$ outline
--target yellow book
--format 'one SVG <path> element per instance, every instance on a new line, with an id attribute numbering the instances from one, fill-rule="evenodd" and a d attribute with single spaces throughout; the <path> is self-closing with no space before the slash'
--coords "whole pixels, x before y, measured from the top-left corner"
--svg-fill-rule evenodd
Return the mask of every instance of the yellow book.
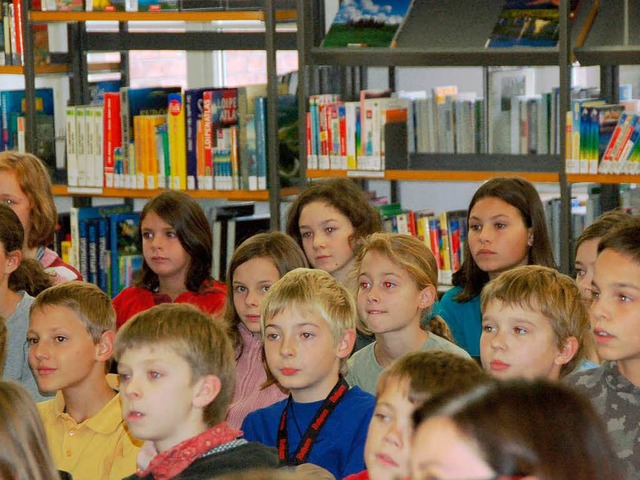
<path id="1" fill-rule="evenodd" d="M 168 97 L 168 103 L 169 105 L 167 117 L 170 161 L 172 178 L 171 187 L 178 190 L 186 190 L 187 183 L 186 166 L 186 134 L 184 104 L 182 93 L 171 93 Z"/>

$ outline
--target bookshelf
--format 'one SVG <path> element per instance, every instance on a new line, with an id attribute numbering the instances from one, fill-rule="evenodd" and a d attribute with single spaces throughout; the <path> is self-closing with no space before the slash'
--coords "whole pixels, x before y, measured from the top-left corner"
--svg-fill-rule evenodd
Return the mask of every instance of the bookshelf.
<path id="1" fill-rule="evenodd" d="M 267 56 L 268 98 L 275 98 L 277 94 L 275 55 L 276 50 L 297 50 L 296 31 L 276 28 L 280 22 L 295 21 L 297 13 L 294 9 L 277 9 L 275 0 L 265 0 L 262 10 L 125 12 L 45 11 L 23 11 L 25 32 L 31 32 L 34 25 L 45 23 L 67 24 L 69 36 L 68 64 L 49 67 L 64 74 L 69 74 L 71 98 L 70 105 L 89 104 L 89 96 L 86 73 L 93 70 L 114 68 L 112 65 L 89 66 L 86 53 L 93 51 L 168 50 L 266 50 Z M 254 191 L 188 191 L 193 197 L 223 199 L 235 201 L 254 201 L 269 202 L 273 228 L 278 228 L 280 223 L 280 204 L 283 198 L 298 193 L 295 187 L 280 189 L 278 162 L 277 122 L 271 121 L 271 116 L 277 120 L 277 111 L 269 109 L 267 139 L 269 137 L 268 190 Z M 259 21 L 264 25 L 264 31 L 239 32 L 231 30 L 169 32 L 129 32 L 129 22 L 156 22 L 174 21 L 201 23 L 221 21 Z M 31 151 L 35 140 L 35 98 L 31 93 L 35 87 L 35 76 L 43 71 L 43 67 L 34 67 L 33 38 L 27 33 L 25 37 L 25 67 L 0 67 L 1 72 L 24 74 L 27 93 L 27 150 Z M 53 193 L 58 196 L 85 197 L 150 198 L 161 191 L 105 188 L 95 189 L 69 188 L 65 185 L 56 185 Z M 92 21 L 115 21 L 119 23 L 118 32 L 88 32 L 85 24 Z"/>
<path id="2" fill-rule="evenodd" d="M 343 99 L 356 99 L 349 81 L 343 83 L 341 92 L 323 91 L 315 73 L 320 66 L 338 66 L 342 77 L 349 79 L 353 69 L 361 76 L 358 88 L 367 88 L 362 71 L 368 66 L 389 67 L 389 88 L 395 89 L 396 67 L 461 67 L 518 66 L 558 66 L 560 137 L 558 154 L 533 156 L 481 154 L 468 155 L 452 154 L 410 154 L 407 169 L 391 170 L 365 176 L 358 172 L 334 172 L 323 170 L 307 170 L 307 178 L 321 178 L 329 176 L 347 176 L 357 178 L 374 178 L 395 181 L 439 181 L 450 182 L 481 181 L 500 175 L 520 175 L 534 182 L 550 182 L 559 185 L 562 205 L 561 240 L 561 269 L 568 273 L 570 266 L 570 188 L 565 171 L 565 113 L 569 106 L 570 78 L 570 39 L 568 2 L 560 1 L 560 30 L 558 46 L 551 48 L 519 47 L 486 49 L 484 45 L 504 4 L 503 0 L 417 0 L 413 5 L 398 35 L 396 48 L 320 48 L 322 23 L 314 20 L 323 10 L 321 2 L 298 2 L 299 62 L 305 66 L 305 77 L 301 84 L 307 87 L 306 94 L 299 102 L 306 103 L 306 95 L 321 93 L 341 93 Z M 488 86 L 485 80 L 485 98 L 488 98 Z"/>

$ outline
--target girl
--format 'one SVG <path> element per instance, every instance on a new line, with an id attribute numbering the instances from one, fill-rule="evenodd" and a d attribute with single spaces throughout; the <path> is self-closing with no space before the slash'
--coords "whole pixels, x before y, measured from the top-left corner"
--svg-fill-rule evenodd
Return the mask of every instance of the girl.
<path id="1" fill-rule="evenodd" d="M 413 414 L 415 428 L 411 456 L 413 479 L 465 479 L 580 480 L 622 479 L 613 462 L 615 458 L 605 426 L 588 399 L 567 386 L 547 380 L 508 380 L 480 385 L 461 395 L 444 394 L 430 399 Z"/>
<path id="2" fill-rule="evenodd" d="M 453 274 L 453 288 L 445 293 L 439 304 L 439 312 L 451 329 L 455 342 L 476 358 L 480 355 L 479 349 L 481 330 L 480 293 L 485 284 L 500 273 L 519 265 L 534 264 L 555 268 L 554 261 L 545 220 L 544 207 L 534 186 L 525 179 L 517 177 L 496 177 L 483 184 L 474 195 L 468 208 L 468 239 L 464 246 L 464 260 L 459 270 Z"/>
<path id="3" fill-rule="evenodd" d="M 366 239 L 358 253 L 355 264 L 359 286 L 357 296 L 359 319 L 375 336 L 375 341 L 354 354 L 349 360 L 347 379 L 352 386 L 357 385 L 365 391 L 375 393 L 376 382 L 382 370 L 394 360 L 407 352 L 432 349 L 449 351 L 468 358 L 468 354 L 450 341 L 450 332 L 445 322 L 437 315 L 428 322 L 429 331 L 422 328 L 421 321 L 436 300 L 437 266 L 435 258 L 423 242 L 409 235 L 389 233 L 376 233 Z"/>
<path id="4" fill-rule="evenodd" d="M 372 207 L 361 189 L 352 180 L 336 178 L 315 183 L 302 192 L 293 203 L 289 211 L 286 231 L 302 247 L 310 265 L 326 271 L 348 288 L 353 287 L 350 291 L 355 291 L 355 279 L 349 277 L 355 254 L 360 244 L 365 237 L 372 233 L 382 231 L 382 225 L 379 213 Z"/>
<path id="5" fill-rule="evenodd" d="M 44 271 L 40 263 L 33 259 L 22 260 L 22 248 L 24 241 L 24 232 L 20 220 L 14 211 L 6 205 L 0 204 L 0 265 L 4 268 L 0 269 L 0 316 L 4 321 L 7 330 L 6 351 L 6 358 L 4 364 L 4 378 L 18 381 L 23 384 L 34 397 L 38 401 L 46 399 L 38 390 L 37 385 L 28 364 L 28 347 L 26 341 L 29 324 L 29 309 L 35 295 L 44 289 L 52 285 L 53 277 Z"/>
<path id="6" fill-rule="evenodd" d="M 12 151 L 0 152 L 0 200 L 10 206 L 19 218 L 24 230 L 24 254 L 26 258 L 34 258 L 40 262 L 47 272 L 53 274 L 53 280 L 55 284 L 61 283 L 72 280 L 82 280 L 80 273 L 74 268 L 66 263 L 52 250 L 46 247 L 53 242 L 57 219 L 57 213 L 53 197 L 49 174 L 45 166 L 38 158 L 31 154 Z"/>
<path id="7" fill-rule="evenodd" d="M 140 277 L 136 284 L 125 289 L 114 298 L 113 304 L 117 314 L 117 328 L 121 327 L 132 315 L 158 304 L 167 302 L 192 304 L 209 313 L 215 313 L 221 309 L 224 303 L 226 288 L 224 284 L 216 281 L 210 276 L 212 261 L 212 234 L 210 225 L 202 209 L 196 201 L 185 193 L 176 191 L 166 191 L 151 199 L 144 207 L 141 213 L 140 228 L 140 236 L 142 240 L 143 260 Z"/>
<path id="8" fill-rule="evenodd" d="M 273 283 L 290 270 L 308 266 L 304 254 L 292 238 L 280 232 L 259 233 L 244 241 L 236 250 L 230 262 L 227 278 L 227 298 L 225 316 L 228 331 L 235 347 L 237 364 L 235 391 L 226 421 L 234 428 L 239 428 L 246 415 L 253 411 L 273 404 L 287 397 L 272 380 L 267 383 L 267 373 L 264 367 L 260 321 L 260 306 L 262 299 Z"/>
<path id="9" fill-rule="evenodd" d="M 3 480 L 18 480 L 22 479 L 41 480 L 58 480 L 70 477 L 66 474 L 59 473 L 55 468 L 39 413 L 33 400 L 25 389 L 14 382 L 0 381 L 0 442 L 2 446 L 0 453 L 1 476 Z"/>

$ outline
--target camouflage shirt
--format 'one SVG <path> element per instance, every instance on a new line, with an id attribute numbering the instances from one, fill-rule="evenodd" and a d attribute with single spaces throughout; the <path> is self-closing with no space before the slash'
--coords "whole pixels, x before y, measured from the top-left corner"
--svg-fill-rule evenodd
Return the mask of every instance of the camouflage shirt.
<path id="1" fill-rule="evenodd" d="M 567 377 L 565 382 L 574 386 L 589 397 L 597 411 L 603 416 L 608 431 L 613 441 L 613 447 L 616 454 L 625 479 L 632 480 L 640 479 L 640 387 L 636 386 L 620 373 L 615 362 L 605 361 L 600 368 L 577 372 Z"/>

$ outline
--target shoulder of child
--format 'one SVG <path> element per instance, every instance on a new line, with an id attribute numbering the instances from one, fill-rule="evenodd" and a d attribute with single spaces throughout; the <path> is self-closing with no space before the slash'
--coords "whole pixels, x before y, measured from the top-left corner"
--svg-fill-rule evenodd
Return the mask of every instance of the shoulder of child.
<path id="1" fill-rule="evenodd" d="M 585 370 L 575 371 L 565 377 L 562 381 L 567 384 L 575 387 L 580 390 L 590 390 L 601 384 L 604 380 L 608 365 L 603 364 L 596 368 Z"/>
<path id="2" fill-rule="evenodd" d="M 430 350 L 434 349 L 446 351 L 453 353 L 465 358 L 471 358 L 470 354 L 462 348 L 446 339 L 439 336 L 429 331 L 429 337 L 423 345 L 423 350 Z"/>

